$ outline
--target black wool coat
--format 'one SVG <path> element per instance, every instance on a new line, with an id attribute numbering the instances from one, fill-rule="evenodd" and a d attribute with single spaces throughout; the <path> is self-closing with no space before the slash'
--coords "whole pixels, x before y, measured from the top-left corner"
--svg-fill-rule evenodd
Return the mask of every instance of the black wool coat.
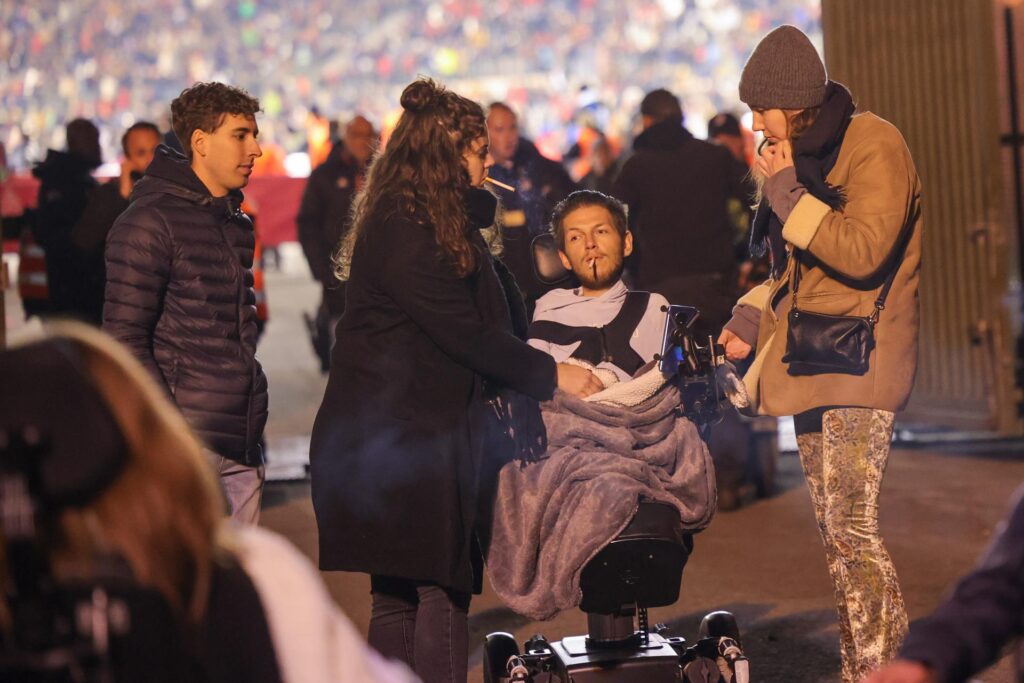
<path id="1" fill-rule="evenodd" d="M 169 393 L 193 429 L 210 449 L 229 459 L 251 466 L 263 463 L 260 440 L 268 415 L 267 380 L 255 356 L 257 336 L 253 274 L 254 234 L 251 220 L 240 210 L 241 192 L 215 199 L 192 170 L 186 157 L 162 145 L 144 176 L 134 187 L 129 208 L 117 218 L 107 238 L 105 250 L 106 278 L 103 329 L 125 344 Z"/>
<path id="2" fill-rule="evenodd" d="M 119 215 L 129 207 L 129 201 L 120 194 L 120 178 L 115 178 L 91 190 L 87 204 L 79 220 L 72 230 L 71 237 L 75 254 L 76 265 L 79 275 L 76 307 L 79 317 L 97 326 L 101 325 L 106 275 L 104 250 L 107 235 Z"/>
<path id="3" fill-rule="evenodd" d="M 35 215 L 34 236 L 45 251 L 48 283 L 49 311 L 56 314 L 77 316 L 81 275 L 72 241 L 72 231 L 86 207 L 91 192 L 96 186 L 96 181 L 90 176 L 95 164 L 84 158 L 74 154 L 49 150 L 46 159 L 33 169 L 33 175 L 39 179 L 38 206 Z"/>
<path id="4" fill-rule="evenodd" d="M 557 382 L 553 358 L 528 346 L 513 335 L 506 297 L 478 231 L 471 231 L 471 241 L 482 253 L 480 269 L 469 277 L 459 278 L 437 244 L 432 229 L 406 216 L 396 214 L 367 228 L 355 247 L 344 315 L 339 323 L 328 386 L 313 428 L 311 448 L 312 497 L 319 529 L 319 561 L 322 569 L 355 571 L 428 581 L 466 593 L 479 586 L 479 553 L 475 533 L 481 511 L 487 509 L 485 473 L 494 473 L 483 435 L 488 428 L 484 384 L 513 389 L 539 400 L 550 398 Z"/>
<path id="5" fill-rule="evenodd" d="M 345 304 L 345 285 L 335 277 L 332 259 L 347 231 L 351 206 L 364 170 L 346 150 L 342 142 L 335 145 L 326 161 L 311 172 L 306 185 L 296 221 L 299 239 L 313 276 L 323 287 L 323 299 L 331 316 L 339 316 L 343 313 Z"/>
<path id="6" fill-rule="evenodd" d="M 629 224 L 634 237 L 634 253 L 627 263 L 636 289 L 660 293 L 673 304 L 696 305 L 702 312 L 703 333 L 716 335 L 729 318 L 735 299 L 736 265 L 733 245 L 734 229 L 729 212 L 729 200 L 745 196 L 732 157 L 724 148 L 695 138 L 679 123 L 667 121 L 652 125 L 637 137 L 634 143 L 635 153 L 626 162 L 614 185 L 615 196 L 628 205 Z"/>

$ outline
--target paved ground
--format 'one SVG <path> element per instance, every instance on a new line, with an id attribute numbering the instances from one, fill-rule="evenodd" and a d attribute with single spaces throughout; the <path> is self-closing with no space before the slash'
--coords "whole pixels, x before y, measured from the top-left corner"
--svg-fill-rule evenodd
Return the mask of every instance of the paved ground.
<path id="1" fill-rule="evenodd" d="M 770 499 L 754 502 L 737 511 L 718 514 L 707 531 L 697 536 L 695 551 L 684 574 L 681 597 L 677 605 L 652 611 L 652 622 L 666 622 L 681 635 L 693 638 L 702 614 L 715 609 L 728 609 L 738 615 L 755 682 L 837 681 L 838 665 L 837 631 L 830 584 L 809 501 L 795 455 L 786 455 L 780 460 L 779 493 Z M 956 576 L 968 569 L 988 541 L 1014 487 L 1024 479 L 1024 463 L 1016 444 L 994 444 L 942 448 L 898 448 L 892 456 L 881 502 L 882 529 L 895 561 L 912 618 L 930 611 Z M 301 311 L 315 308 L 318 292 L 301 268 L 291 268 L 267 277 L 272 319 L 259 353 L 271 380 L 271 419 L 268 429 L 270 468 L 279 477 L 300 476 L 309 432 L 326 381 L 319 374 L 301 319 Z M 488 632 L 507 629 L 521 640 L 540 632 L 553 639 L 585 632 L 585 618 L 576 610 L 538 624 L 509 612 L 487 587 L 471 608 L 472 681 L 480 681 L 481 638 Z M 315 560 L 316 532 L 306 481 L 273 483 L 266 492 L 263 524 L 285 535 Z M 334 598 L 360 629 L 365 630 L 369 614 L 368 580 L 362 575 L 329 573 L 324 576 Z M 1011 662 L 1007 659 L 978 678 L 989 683 L 1013 681 Z M 8 321 L 16 324 L 18 302 L 8 293 Z M 285 250 L 285 264 L 295 264 L 294 253 Z"/>
<path id="2" fill-rule="evenodd" d="M 695 551 L 685 571 L 680 601 L 674 606 L 651 611 L 652 622 L 665 622 L 682 635 L 693 638 L 703 614 L 714 609 L 732 610 L 739 619 L 756 682 L 829 681 L 838 679 L 838 636 L 830 582 L 810 504 L 795 455 L 784 455 L 780 462 L 779 493 L 769 500 L 754 501 L 736 512 L 718 514 L 707 531 L 697 537 Z M 939 448 L 901 448 L 893 453 L 882 499 L 882 529 L 899 573 L 912 618 L 930 611 L 956 576 L 969 568 L 984 547 L 1015 486 L 1024 479 L 1024 464 L 1014 443 Z M 316 291 L 300 273 L 272 275 L 268 284 L 273 318 L 261 351 L 271 382 L 270 458 L 274 463 L 274 445 L 294 449 L 307 438 L 324 387 L 300 322 L 299 309 L 315 305 Z M 488 587 L 473 602 L 470 616 L 472 655 L 470 681 L 479 681 L 482 636 L 497 629 L 511 631 L 521 641 L 538 632 L 552 639 L 585 632 L 585 618 L 578 610 L 565 613 L 548 622 L 534 622 L 506 610 Z M 315 559 L 316 533 L 306 482 L 274 484 L 267 493 L 263 524 L 284 534 Z M 368 581 L 363 575 L 332 573 L 324 574 L 332 594 L 360 629 L 365 629 L 369 616 Z M 979 677 L 989 683 L 1014 680 L 1007 660 Z"/>

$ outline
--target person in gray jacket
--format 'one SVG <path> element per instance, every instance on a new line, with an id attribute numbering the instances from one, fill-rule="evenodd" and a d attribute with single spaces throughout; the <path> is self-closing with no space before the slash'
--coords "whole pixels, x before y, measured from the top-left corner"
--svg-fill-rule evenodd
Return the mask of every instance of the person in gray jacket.
<path id="1" fill-rule="evenodd" d="M 241 188 L 247 184 L 256 158 L 261 155 L 255 116 L 260 103 L 243 91 L 220 83 L 199 83 L 183 91 L 171 104 L 173 129 L 187 151 L 186 157 L 161 144 L 145 175 L 133 188 L 130 206 L 111 227 L 105 250 L 107 279 L 102 328 L 127 346 L 165 389 L 205 445 L 225 491 L 234 518 L 253 524 L 258 518 L 263 480 L 262 432 L 267 418 L 267 381 L 255 356 L 257 331 L 252 268 L 255 243 L 252 222 L 241 210 Z"/>

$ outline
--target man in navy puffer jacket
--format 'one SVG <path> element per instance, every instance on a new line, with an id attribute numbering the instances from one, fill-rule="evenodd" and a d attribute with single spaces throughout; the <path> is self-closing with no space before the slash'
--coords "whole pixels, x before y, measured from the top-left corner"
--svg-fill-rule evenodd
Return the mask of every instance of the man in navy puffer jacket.
<path id="1" fill-rule="evenodd" d="M 161 145 L 144 176 L 134 187 L 129 208 L 118 217 L 107 238 L 105 253 L 107 276 L 102 328 L 129 347 L 169 393 L 193 429 L 204 440 L 236 520 L 257 522 L 263 483 L 263 456 L 260 442 L 267 416 L 267 381 L 255 355 L 257 335 L 253 273 L 254 235 L 251 221 L 241 210 L 241 188 L 247 184 L 255 159 L 261 155 L 255 116 L 260 103 L 243 91 L 218 83 L 199 83 L 181 93 L 171 104 L 172 126 L 188 157 Z"/>

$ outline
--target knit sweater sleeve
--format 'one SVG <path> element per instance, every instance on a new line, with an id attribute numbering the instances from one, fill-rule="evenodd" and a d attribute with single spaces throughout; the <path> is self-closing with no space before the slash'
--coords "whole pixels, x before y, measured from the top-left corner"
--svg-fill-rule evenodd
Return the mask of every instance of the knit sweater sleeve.
<path id="1" fill-rule="evenodd" d="M 763 187 L 763 192 L 774 212 L 783 223 L 787 221 L 793 209 L 797 203 L 807 192 L 806 188 L 797 179 L 795 167 L 787 167 L 766 180 Z"/>

